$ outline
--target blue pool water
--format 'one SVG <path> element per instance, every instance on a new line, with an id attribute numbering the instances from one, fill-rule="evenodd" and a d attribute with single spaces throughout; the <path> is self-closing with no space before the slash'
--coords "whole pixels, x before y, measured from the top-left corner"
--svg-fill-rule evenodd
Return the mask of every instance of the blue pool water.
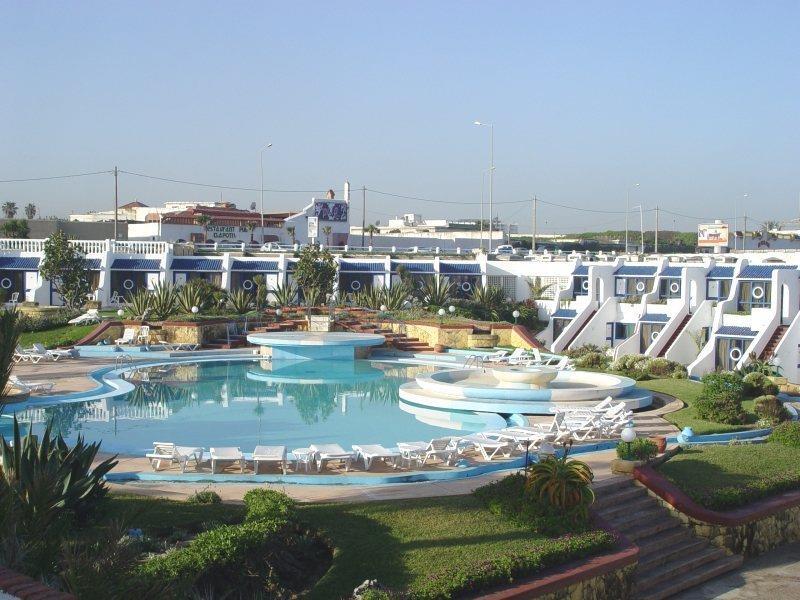
<path id="1" fill-rule="evenodd" d="M 432 367 L 365 361 L 292 361 L 284 364 L 253 361 L 216 361 L 193 363 L 180 363 L 144 369 L 130 375 L 129 380 L 137 386 L 133 392 L 114 398 L 90 402 L 73 402 L 26 409 L 17 414 L 20 419 L 33 424 L 34 432 L 39 432 L 51 418 L 55 428 L 72 441 L 81 433 L 88 441 L 102 441 L 102 450 L 136 455 L 151 449 L 153 441 L 174 442 L 180 445 L 213 446 L 237 446 L 247 453 L 257 445 L 286 445 L 290 450 L 314 443 L 338 443 L 347 448 L 354 444 L 380 443 L 392 447 L 399 441 L 425 440 L 462 431 L 475 431 L 504 424 L 498 416 L 423 410 L 399 401 L 398 387 L 416 375 L 432 371 Z"/>

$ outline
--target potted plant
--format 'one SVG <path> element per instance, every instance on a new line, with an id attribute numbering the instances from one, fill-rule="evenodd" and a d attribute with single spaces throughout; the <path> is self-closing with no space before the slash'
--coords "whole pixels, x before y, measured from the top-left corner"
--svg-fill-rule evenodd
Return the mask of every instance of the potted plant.
<path id="1" fill-rule="evenodd" d="M 618 458 L 611 461 L 611 467 L 612 473 L 628 474 L 632 473 L 635 468 L 643 465 L 656 456 L 658 449 L 657 444 L 652 440 L 645 438 L 638 438 L 632 428 L 628 427 L 622 431 L 622 442 L 618 444 L 616 451 Z"/>
<path id="2" fill-rule="evenodd" d="M 653 441 L 656 445 L 658 454 L 663 454 L 666 450 L 666 445 L 667 443 L 666 436 L 660 435 L 653 436 L 649 436 L 649 440 Z"/>

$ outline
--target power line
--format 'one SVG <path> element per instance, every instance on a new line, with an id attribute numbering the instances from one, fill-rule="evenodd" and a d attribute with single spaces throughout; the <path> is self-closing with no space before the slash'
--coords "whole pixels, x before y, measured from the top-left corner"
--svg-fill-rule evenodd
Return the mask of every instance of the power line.
<path id="1" fill-rule="evenodd" d="M 167 182 L 201 187 L 231 190 L 261 192 L 261 187 L 254 187 L 230 186 L 226 185 L 212 184 L 183 180 L 169 178 L 122 170 L 118 171 L 125 174 L 143 178 Z M 324 193 L 328 190 L 315 189 L 317 190 L 292 190 L 270 189 L 264 188 L 263 191 L 273 193 Z"/>
<path id="2" fill-rule="evenodd" d="M 470 202 L 456 201 L 436 200 L 427 198 L 405 195 L 368 188 L 367 191 L 383 195 L 399 198 L 437 204 L 462 205 L 477 205 L 482 204 L 479 202 Z M 500 204 L 514 204 L 529 203 L 529 200 L 515 200 L 517 201 L 494 202 L 495 205 Z"/>
<path id="3" fill-rule="evenodd" d="M 5 183 L 34 182 L 39 181 L 54 180 L 90 176 L 104 174 L 109 174 L 113 173 L 113 170 L 108 170 L 104 171 L 81 173 L 53 176 L 28 178 L 0 180 L 0 184 Z"/>

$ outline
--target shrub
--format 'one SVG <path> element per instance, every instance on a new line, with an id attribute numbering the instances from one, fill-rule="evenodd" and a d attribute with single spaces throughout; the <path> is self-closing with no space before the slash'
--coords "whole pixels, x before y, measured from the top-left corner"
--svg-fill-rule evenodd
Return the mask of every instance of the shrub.
<path id="1" fill-rule="evenodd" d="M 56 311 L 49 311 L 45 313 L 31 313 L 19 314 L 19 327 L 22 332 L 32 332 L 45 331 L 66 325 L 68 321 L 78 315 L 80 311 L 68 308 L 62 308 Z"/>
<path id="2" fill-rule="evenodd" d="M 602 353 L 604 349 L 594 344 L 586 344 L 574 349 L 567 350 L 566 353 L 567 356 L 573 359 L 577 359 L 587 354 L 594 353 Z"/>
<path id="3" fill-rule="evenodd" d="M 625 460 L 631 460 L 648 461 L 657 455 L 657 444 L 652 440 L 645 438 L 637 438 L 629 444 L 621 441 L 617 446 L 616 451 L 618 457 Z"/>
<path id="4" fill-rule="evenodd" d="M 768 441 L 780 443 L 785 446 L 796 448 L 800 448 L 800 422 L 790 421 L 786 421 L 776 426 L 770 436 Z"/>
<path id="5" fill-rule="evenodd" d="M 556 510 L 569 512 L 573 511 L 585 519 L 588 515 L 588 507 L 594 500 L 594 493 L 591 487 L 594 475 L 591 469 L 586 463 L 576 460 L 568 460 L 568 455 L 571 448 L 571 443 L 566 446 L 562 457 L 550 456 L 530 467 L 526 487 L 531 497 L 550 506 Z"/>
<path id="6" fill-rule="evenodd" d="M 270 519 L 272 518 L 293 519 L 295 514 L 296 502 L 291 498 L 285 494 L 274 490 L 256 488 L 245 493 L 243 499 L 247 508 L 246 520 Z"/>
<path id="7" fill-rule="evenodd" d="M 221 497 L 215 492 L 211 490 L 203 490 L 196 492 L 187 498 L 187 503 L 205 505 L 220 504 L 222 501 Z"/>
<path id="8" fill-rule="evenodd" d="M 745 375 L 742 380 L 744 392 L 745 396 L 750 397 L 770 395 L 777 395 L 779 391 L 778 386 L 770 380 L 767 376 L 760 372 L 752 372 Z"/>
<path id="9" fill-rule="evenodd" d="M 721 372 L 706 374 L 702 380 L 703 388 L 695 404 L 696 412 L 700 418 L 711 421 L 728 424 L 744 424 L 746 416 L 742 408 L 742 401 L 744 385 L 738 374 L 731 372 Z"/>
<path id="10" fill-rule="evenodd" d="M 766 395 L 755 398 L 754 403 L 754 412 L 759 418 L 767 420 L 772 424 L 776 424 L 788 420 L 790 416 L 788 411 L 781 401 L 774 395 Z"/>
<path id="11" fill-rule="evenodd" d="M 698 503 L 707 508 L 720 511 L 729 510 L 750 504 L 758 500 L 800 487 L 800 481 L 795 473 L 788 472 L 752 481 L 743 482 L 734 486 L 726 486 L 704 491 L 700 493 L 690 494 Z"/>
<path id="12" fill-rule="evenodd" d="M 644 369 L 646 373 L 655 377 L 664 377 L 668 376 L 672 373 L 673 367 L 672 361 L 664 358 L 652 358 L 644 364 Z"/>
<path id="13" fill-rule="evenodd" d="M 644 365 L 650 360 L 647 356 L 633 354 L 631 355 L 624 355 L 617 359 L 611 366 L 612 370 L 627 373 L 637 371 L 644 372 Z"/>
<path id="14" fill-rule="evenodd" d="M 601 369 L 607 367 L 610 361 L 610 357 L 603 352 L 589 352 L 581 355 L 579 358 L 575 359 L 575 366 L 581 368 L 596 368 Z"/>

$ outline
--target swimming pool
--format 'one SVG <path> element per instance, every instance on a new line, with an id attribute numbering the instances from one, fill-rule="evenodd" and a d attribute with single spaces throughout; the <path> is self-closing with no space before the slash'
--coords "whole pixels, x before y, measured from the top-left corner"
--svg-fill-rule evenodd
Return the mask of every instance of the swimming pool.
<path id="1" fill-rule="evenodd" d="M 34 432 L 40 432 L 49 421 L 72 442 L 81 433 L 88 441 L 102 441 L 102 451 L 141 455 L 159 441 L 195 446 L 237 446 L 247 453 L 257 445 L 286 445 L 290 450 L 314 443 L 338 443 L 342 445 L 377 443 L 392 447 L 399 441 L 426 440 L 460 431 L 470 432 L 505 425 L 505 421 L 497 415 L 479 415 L 474 413 L 423 410 L 400 401 L 398 387 L 419 375 L 432 372 L 435 368 L 374 361 L 300 361 L 276 362 L 239 360 L 176 363 L 133 370 L 126 378 L 136 387 L 130 393 L 91 402 L 64 402 L 25 408 L 17 413 L 19 420 L 33 424 Z"/>

